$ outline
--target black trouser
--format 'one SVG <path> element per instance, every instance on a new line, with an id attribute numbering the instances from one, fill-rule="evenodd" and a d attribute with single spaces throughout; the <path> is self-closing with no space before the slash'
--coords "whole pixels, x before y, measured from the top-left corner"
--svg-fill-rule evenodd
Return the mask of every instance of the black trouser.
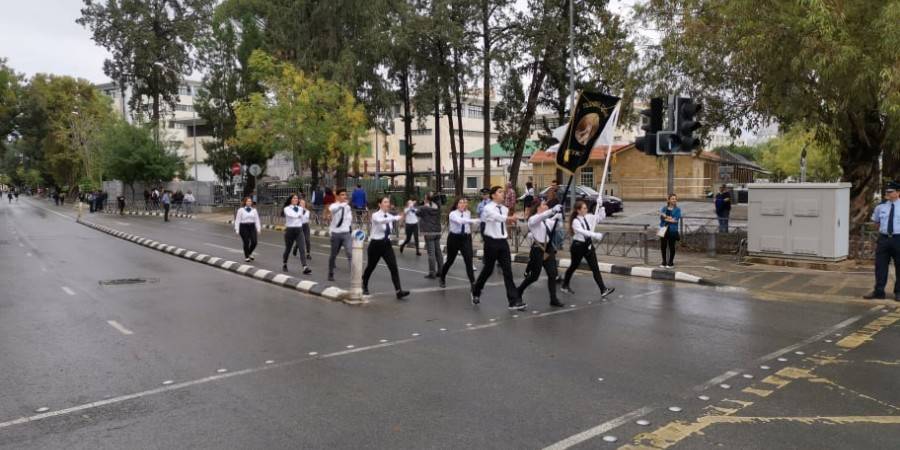
<path id="1" fill-rule="evenodd" d="M 363 274 L 363 285 L 366 290 L 371 275 L 378 263 L 380 259 L 384 260 L 391 274 L 391 278 L 396 291 L 401 291 L 399 273 L 394 253 L 390 241 L 382 240 L 374 240 L 369 243 L 367 252 L 368 262 Z"/>
<path id="2" fill-rule="evenodd" d="M 548 286 L 551 302 L 557 302 L 556 287 L 556 279 L 558 275 L 557 268 L 557 262 L 555 256 L 555 252 L 551 251 L 549 255 L 545 258 L 545 251 L 543 247 L 539 245 L 533 245 L 530 252 L 529 261 L 527 266 L 524 279 L 518 288 L 520 298 L 527 287 L 531 284 L 538 280 L 542 267 L 548 278 Z"/>
<path id="3" fill-rule="evenodd" d="M 303 239 L 306 249 L 306 254 L 308 258 L 311 252 L 310 229 L 309 223 L 304 223 L 302 227 Z"/>
<path id="4" fill-rule="evenodd" d="M 239 233 L 242 240 L 245 259 L 250 257 L 257 245 L 257 232 L 255 223 L 241 223 L 239 226 Z"/>
<path id="5" fill-rule="evenodd" d="M 880 296 L 884 295 L 886 285 L 888 277 L 890 261 L 893 260 L 895 272 L 894 295 L 900 294 L 900 235 L 896 234 L 891 237 L 883 234 L 878 238 L 875 256 L 875 268 L 876 280 L 874 293 Z"/>
<path id="6" fill-rule="evenodd" d="M 287 227 L 284 235 L 285 243 L 285 249 L 283 253 L 283 264 L 287 264 L 292 249 L 299 248 L 301 263 L 303 266 L 307 266 L 306 255 L 306 249 L 302 239 L 303 232 L 301 227 Z"/>
<path id="7" fill-rule="evenodd" d="M 662 259 L 662 265 L 674 266 L 674 259 L 676 251 L 676 243 L 678 240 L 678 233 L 669 229 L 664 237 L 660 238 L 660 248 Z"/>
<path id="8" fill-rule="evenodd" d="M 416 253 L 419 253 L 419 242 L 418 223 L 413 224 L 405 224 L 405 240 L 401 243 L 400 247 L 402 248 L 406 246 L 410 241 L 410 240 L 414 238 Z"/>
<path id="9" fill-rule="evenodd" d="M 462 253 L 462 255 L 468 278 L 471 284 L 475 281 L 473 266 L 473 252 L 471 234 L 461 234 L 449 233 L 447 240 L 447 258 L 441 271 L 440 276 L 442 280 L 444 280 L 450 268 L 453 264 L 458 253 Z"/>
<path id="10" fill-rule="evenodd" d="M 511 254 L 507 240 L 503 239 L 496 239 L 485 236 L 483 264 L 485 264 L 477 279 L 473 287 L 473 295 L 480 296 L 486 282 L 493 272 L 495 264 L 499 264 L 502 272 L 508 301 L 511 306 L 519 302 L 518 290 L 514 283 L 511 265 Z"/>
<path id="11" fill-rule="evenodd" d="M 169 219 L 170 204 L 166 203 L 164 205 L 163 203 L 164 215 L 164 221 L 168 221 Z"/>
<path id="12" fill-rule="evenodd" d="M 566 288 L 570 285 L 570 281 L 575 271 L 579 266 L 582 260 L 586 260 L 591 271 L 596 284 L 600 288 L 601 292 L 607 290 L 602 277 L 594 248 L 592 243 L 581 241 L 577 241 L 573 240 L 570 250 L 571 256 L 571 263 L 565 274 L 563 284 Z"/>

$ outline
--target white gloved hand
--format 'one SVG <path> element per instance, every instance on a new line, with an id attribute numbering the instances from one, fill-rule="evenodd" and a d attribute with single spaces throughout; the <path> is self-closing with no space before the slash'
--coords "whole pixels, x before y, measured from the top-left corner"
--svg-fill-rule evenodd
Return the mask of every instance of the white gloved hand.
<path id="1" fill-rule="evenodd" d="M 556 205 L 552 208 L 552 212 L 557 213 L 557 214 L 563 212 L 563 206 L 561 205 Z"/>
<path id="2" fill-rule="evenodd" d="M 602 241 L 604 237 L 604 234 L 599 232 L 597 232 L 592 235 L 593 239 L 598 242 Z"/>
<path id="3" fill-rule="evenodd" d="M 598 210 L 597 217 L 601 220 L 605 219 L 607 215 L 606 214 L 605 207 L 601 206 Z"/>

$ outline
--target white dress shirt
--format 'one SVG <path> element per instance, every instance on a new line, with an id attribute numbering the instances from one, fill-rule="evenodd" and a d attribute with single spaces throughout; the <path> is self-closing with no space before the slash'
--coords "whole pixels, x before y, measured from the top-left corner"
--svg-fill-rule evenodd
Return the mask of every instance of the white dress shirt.
<path id="1" fill-rule="evenodd" d="M 507 239 L 508 235 L 507 230 L 508 208 L 504 205 L 492 202 L 484 206 L 482 213 L 482 221 L 485 222 L 485 229 L 484 233 L 488 237 L 496 239 Z"/>
<path id="2" fill-rule="evenodd" d="M 528 229 L 535 243 L 540 244 L 547 244 L 549 241 L 548 236 L 550 232 L 554 228 L 554 224 L 561 218 L 561 214 L 557 213 L 549 209 L 543 213 L 531 215 L 528 220 Z"/>
<path id="3" fill-rule="evenodd" d="M 411 225 L 418 224 L 418 218 L 416 214 L 417 210 L 415 205 L 408 207 L 404 209 L 405 217 L 405 223 Z"/>
<path id="4" fill-rule="evenodd" d="M 375 241 L 389 239 L 390 233 L 392 232 L 395 222 L 399 221 L 401 217 L 380 210 L 372 214 L 371 224 L 371 233 L 370 240 Z"/>
<path id="5" fill-rule="evenodd" d="M 234 223 L 234 228 L 236 233 L 239 232 L 240 224 L 255 224 L 257 232 L 261 232 L 261 225 L 259 216 L 257 210 L 251 207 L 249 213 L 246 207 L 242 207 L 237 211 Z"/>
<path id="6" fill-rule="evenodd" d="M 309 221 L 309 212 L 304 207 L 290 205 L 284 208 L 285 226 L 289 228 L 299 228 Z"/>
<path id="7" fill-rule="evenodd" d="M 353 219 L 351 208 L 347 202 L 340 203 L 334 202 L 329 207 L 332 216 L 329 228 L 330 233 L 349 233 Z"/>
<path id="8" fill-rule="evenodd" d="M 449 232 L 452 234 L 471 234 L 472 229 L 471 225 L 476 224 L 479 219 L 472 219 L 469 211 L 460 212 L 458 209 L 450 212 L 449 217 Z"/>
<path id="9" fill-rule="evenodd" d="M 601 207 L 597 215 L 587 214 L 583 216 L 575 217 L 572 223 L 573 233 L 573 240 L 581 242 L 587 242 L 592 239 L 602 239 L 603 234 L 598 232 L 593 231 L 597 224 L 599 222 L 605 218 L 605 209 Z"/>

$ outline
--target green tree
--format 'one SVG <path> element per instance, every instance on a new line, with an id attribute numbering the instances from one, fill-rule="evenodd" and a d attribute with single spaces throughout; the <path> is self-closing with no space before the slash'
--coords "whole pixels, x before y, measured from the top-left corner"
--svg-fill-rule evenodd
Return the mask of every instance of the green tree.
<path id="1" fill-rule="evenodd" d="M 190 74 L 195 66 L 191 56 L 198 31 L 207 23 L 212 12 L 213 0 L 107 0 L 103 2 L 84 0 L 85 6 L 77 23 L 91 30 L 93 40 L 112 54 L 112 58 L 105 61 L 103 69 L 105 74 L 120 84 L 121 89 L 127 85 L 132 87 L 134 94 L 129 102 L 131 108 L 143 117 L 147 114 L 157 128 L 165 104 L 172 112 L 178 100 L 178 89 L 183 74 Z"/>
<path id="2" fill-rule="evenodd" d="M 813 126 L 818 140 L 836 142 L 843 180 L 851 183 L 851 220 L 858 225 L 864 223 L 879 179 L 878 160 L 881 155 L 889 160 L 900 151 L 900 93 L 900 0 L 860 0 L 849 2 L 831 2 L 812 0 L 761 3 L 754 0 L 649 0 L 638 10 L 642 17 L 660 31 L 662 39 L 647 67 L 669 90 L 693 94 L 705 103 L 704 120 L 710 126 L 752 127 L 772 118 L 788 128 L 797 124 Z"/>
<path id="3" fill-rule="evenodd" d="M 495 108 L 494 119 L 496 128 L 499 134 L 498 140 L 504 150 L 508 153 L 513 151 L 515 146 L 515 142 L 518 132 L 518 127 L 521 122 L 525 107 L 525 92 L 518 71 L 512 68 L 508 72 L 507 76 L 499 92 L 500 99 Z"/>
<path id="4" fill-rule="evenodd" d="M 336 83 L 320 78 L 310 77 L 290 63 L 278 61 L 262 51 L 255 51 L 250 60 L 250 68 L 267 93 L 254 93 L 236 105 L 237 133 L 231 144 L 253 148 L 258 148 L 267 159 L 277 151 L 290 151 L 296 160 L 318 161 L 324 165 L 329 161 L 346 161 L 347 157 L 361 152 L 365 146 L 360 141 L 365 134 L 367 121 L 364 108 L 357 104 L 352 94 Z M 344 180 L 339 177 L 337 183 L 342 186 Z"/>
<path id="5" fill-rule="evenodd" d="M 789 178 L 799 181 L 800 175 L 801 152 L 805 149 L 807 153 L 807 181 L 829 182 L 838 180 L 841 176 L 841 171 L 838 150 L 834 142 L 830 142 L 817 139 L 814 132 L 798 127 L 794 127 L 778 137 L 767 142 L 760 147 L 759 154 L 761 165 L 771 172 L 775 181 L 783 181 Z"/>
<path id="6" fill-rule="evenodd" d="M 19 100 L 22 78 L 22 76 L 16 73 L 12 68 L 8 67 L 4 58 L 0 58 L 0 156 L 4 151 L 7 138 L 16 128 L 16 122 L 19 112 Z"/>
<path id="7" fill-rule="evenodd" d="M 105 171 L 110 178 L 119 180 L 131 188 L 133 202 L 135 198 L 135 192 L 134 183 L 141 182 L 148 184 L 172 180 L 177 174 L 185 172 L 184 160 L 173 151 L 167 150 L 156 142 L 150 129 L 137 125 L 130 124 L 123 120 L 119 120 L 105 130 L 99 144 L 103 150 Z"/>

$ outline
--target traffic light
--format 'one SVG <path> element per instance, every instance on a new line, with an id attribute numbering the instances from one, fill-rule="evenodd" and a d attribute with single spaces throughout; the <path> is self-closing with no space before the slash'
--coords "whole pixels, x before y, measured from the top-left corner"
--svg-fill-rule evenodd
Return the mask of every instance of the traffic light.
<path id="1" fill-rule="evenodd" d="M 641 116 L 644 123 L 641 128 L 645 132 L 644 136 L 638 137 L 635 142 L 635 147 L 641 151 L 648 155 L 657 155 L 657 133 L 662 129 L 663 123 L 663 98 L 652 98 L 650 101 L 650 107 L 640 111 Z"/>
<path id="2" fill-rule="evenodd" d="M 691 155 L 700 145 L 700 140 L 693 133 L 702 126 L 695 116 L 699 113 L 702 108 L 700 104 L 695 102 L 690 98 L 676 97 L 674 104 L 674 115 L 675 119 L 674 136 L 672 136 L 671 149 L 671 154 Z"/>

